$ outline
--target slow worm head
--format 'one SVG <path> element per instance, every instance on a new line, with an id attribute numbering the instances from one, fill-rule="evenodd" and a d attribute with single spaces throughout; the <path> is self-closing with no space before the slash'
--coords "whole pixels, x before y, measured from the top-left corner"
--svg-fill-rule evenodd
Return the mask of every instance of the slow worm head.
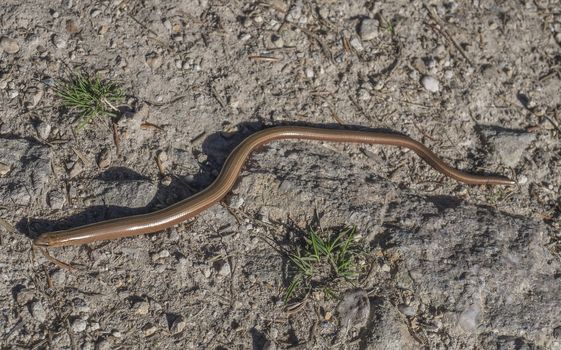
<path id="1" fill-rule="evenodd" d="M 475 185 L 512 185 L 516 183 L 506 177 L 473 175 L 450 167 L 424 145 L 408 137 L 394 134 L 374 132 L 326 129 L 311 127 L 287 126 L 280 126 L 263 130 L 250 136 L 237 146 L 227 159 L 219 175 L 211 185 L 202 191 L 169 207 L 152 213 L 110 220 L 66 230 L 42 234 L 33 241 L 36 246 L 55 247 L 84 244 L 93 242 L 156 232 L 172 226 L 191 218 L 224 198 L 234 185 L 245 162 L 251 153 L 261 145 L 274 140 L 313 140 L 367 144 L 378 144 L 405 147 L 413 151 L 436 170 L 447 176 L 464 183 Z"/>

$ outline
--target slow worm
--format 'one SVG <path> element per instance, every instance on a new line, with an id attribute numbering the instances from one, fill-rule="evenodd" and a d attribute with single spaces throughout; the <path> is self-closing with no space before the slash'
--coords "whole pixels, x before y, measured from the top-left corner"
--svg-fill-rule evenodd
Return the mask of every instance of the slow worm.
<path id="1" fill-rule="evenodd" d="M 253 134 L 240 143 L 228 157 L 219 175 L 211 185 L 202 191 L 188 198 L 168 207 L 155 212 L 110 220 L 61 231 L 52 232 L 41 234 L 33 242 L 36 246 L 55 247 L 84 244 L 104 240 L 108 240 L 160 231 L 191 218 L 218 202 L 226 196 L 235 184 L 243 165 L 252 152 L 261 145 L 276 140 L 313 140 L 367 144 L 379 144 L 405 147 L 413 151 L 436 170 L 447 176 L 464 183 L 476 185 L 511 185 L 516 182 L 504 177 L 473 175 L 450 167 L 439 158 L 424 145 L 408 137 L 394 134 L 376 132 L 324 129 L 312 127 L 288 126 L 278 126 L 269 128 Z"/>

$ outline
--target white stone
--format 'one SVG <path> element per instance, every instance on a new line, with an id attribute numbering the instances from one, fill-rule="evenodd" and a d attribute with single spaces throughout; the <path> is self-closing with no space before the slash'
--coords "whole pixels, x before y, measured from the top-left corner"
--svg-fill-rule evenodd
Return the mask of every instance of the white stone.
<path id="1" fill-rule="evenodd" d="M 375 39 L 378 35 L 379 31 L 379 21 L 374 19 L 364 19 L 361 23 L 359 29 L 359 34 L 362 40 L 367 41 Z"/>
<path id="2" fill-rule="evenodd" d="M 423 87 L 427 90 L 431 92 L 438 92 L 440 89 L 440 85 L 438 80 L 432 76 L 426 75 L 421 80 Z"/>

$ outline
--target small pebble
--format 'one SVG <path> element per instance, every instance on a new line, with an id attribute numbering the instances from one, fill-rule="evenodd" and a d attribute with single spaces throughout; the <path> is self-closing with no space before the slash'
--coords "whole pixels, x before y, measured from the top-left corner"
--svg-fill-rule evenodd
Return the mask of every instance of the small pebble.
<path id="1" fill-rule="evenodd" d="M 163 250 L 158 253 L 156 253 L 152 255 L 152 259 L 153 261 L 157 261 L 157 260 L 166 258 L 170 256 L 170 254 L 168 250 Z"/>
<path id="2" fill-rule="evenodd" d="M 39 88 L 31 88 L 26 91 L 26 95 L 28 96 L 28 104 L 27 102 L 28 107 L 34 107 L 39 103 L 43 96 L 43 90 Z"/>
<path id="3" fill-rule="evenodd" d="M 275 47 L 280 48 L 284 47 L 284 41 L 281 36 L 276 35 L 272 35 L 271 40 L 271 41 Z"/>
<path id="4" fill-rule="evenodd" d="M 161 183 L 162 185 L 167 187 L 168 186 L 172 183 L 172 177 L 168 175 L 167 175 L 162 178 Z"/>
<path id="5" fill-rule="evenodd" d="M 142 330 L 145 336 L 147 337 L 151 336 L 156 333 L 157 329 L 157 327 L 150 323 L 148 323 L 143 326 Z"/>
<path id="6" fill-rule="evenodd" d="M 91 342 L 84 342 L 81 346 L 80 350 L 94 350 L 95 348 L 95 344 Z"/>
<path id="7" fill-rule="evenodd" d="M 54 286 L 63 286 L 66 280 L 66 275 L 65 271 L 61 270 L 57 270 L 53 272 L 52 272 L 50 276 L 51 280 L 52 281 Z"/>
<path id="8" fill-rule="evenodd" d="M 52 128 L 51 125 L 42 121 L 36 126 L 36 130 L 39 137 L 44 140 L 48 139 L 49 136 Z"/>
<path id="9" fill-rule="evenodd" d="M 95 331 L 100 329 L 100 324 L 97 322 L 92 322 L 89 327 L 90 331 Z"/>
<path id="10" fill-rule="evenodd" d="M 102 12 L 98 9 L 93 9 L 90 13 L 90 15 L 93 19 L 93 17 L 96 17 Z"/>
<path id="11" fill-rule="evenodd" d="M 250 39 L 251 39 L 251 35 L 247 33 L 244 33 L 240 35 L 239 38 L 242 41 L 246 41 Z"/>
<path id="12" fill-rule="evenodd" d="M 48 204 L 50 208 L 60 210 L 58 209 L 62 209 L 66 201 L 66 197 L 65 196 L 62 192 L 58 191 L 54 190 L 56 191 L 52 191 L 48 192 L 47 197 L 47 204 Z"/>
<path id="13" fill-rule="evenodd" d="M 78 333 L 83 332 L 87 327 L 87 322 L 84 320 L 80 318 L 78 318 L 72 322 L 71 329 L 72 327 L 73 332 Z"/>
<path id="14" fill-rule="evenodd" d="M 26 288 L 21 290 L 16 294 L 16 300 L 19 305 L 24 305 L 31 301 L 34 297 L 34 293 L 33 291 Z"/>
<path id="15" fill-rule="evenodd" d="M 5 52 L 9 54 L 13 54 L 17 53 L 20 49 L 19 45 L 16 40 L 4 36 L 0 38 L 0 48 Z"/>
<path id="16" fill-rule="evenodd" d="M 30 307 L 29 307 L 31 315 L 38 321 L 43 323 L 46 319 L 46 313 L 41 302 L 40 301 L 36 301 L 36 302 L 31 303 Z"/>
<path id="17" fill-rule="evenodd" d="M 67 44 L 66 40 L 61 37 L 62 36 L 57 35 L 53 35 L 52 40 L 53 43 L 57 48 L 61 49 L 66 48 Z"/>
<path id="18" fill-rule="evenodd" d="M 18 95 L 19 97 L 19 92 L 17 90 L 13 89 L 8 91 L 8 97 L 11 99 L 13 99 L 17 97 Z"/>
<path id="19" fill-rule="evenodd" d="M 288 22 L 292 22 L 295 23 L 300 21 L 298 20 L 302 17 L 303 7 L 304 6 L 302 0 L 297 0 L 289 10 L 287 14 L 286 19 Z"/>
<path id="20" fill-rule="evenodd" d="M 109 339 L 102 338 L 100 337 L 96 343 L 96 349 L 99 350 L 109 350 L 113 348 L 112 344 L 113 345 Z"/>
<path id="21" fill-rule="evenodd" d="M 65 28 L 68 33 L 73 34 L 80 32 L 80 28 L 76 20 L 72 19 L 68 19 L 65 24 Z"/>
<path id="22" fill-rule="evenodd" d="M 111 156 L 109 150 L 106 148 L 104 148 L 99 154 L 97 158 L 97 163 L 100 169 L 106 169 L 111 163 Z"/>
<path id="23" fill-rule="evenodd" d="M 352 47 L 358 52 L 360 52 L 364 50 L 364 48 L 361 42 L 357 37 L 353 37 L 349 42 Z"/>
<path id="24" fill-rule="evenodd" d="M 174 320 L 170 328 L 170 330 L 172 334 L 176 334 L 180 333 L 184 330 L 186 326 L 186 322 L 183 317 L 180 316 Z"/>
<path id="25" fill-rule="evenodd" d="M 77 161 L 79 162 L 75 162 L 71 168 L 68 173 L 70 178 L 73 178 L 80 174 L 83 170 L 83 166 L 81 162 Z"/>
<path id="26" fill-rule="evenodd" d="M 148 313 L 149 309 L 149 303 L 146 301 L 140 301 L 133 304 L 132 308 L 136 314 L 141 315 L 145 315 Z"/>
<path id="27" fill-rule="evenodd" d="M 3 176 L 9 173 L 11 169 L 12 168 L 8 165 L 4 163 L 0 162 L 0 176 Z"/>
<path id="28" fill-rule="evenodd" d="M 398 306 L 398 310 L 403 314 L 406 316 L 411 316 L 409 317 L 416 315 L 416 310 L 414 307 L 404 304 L 399 304 Z"/>
<path id="29" fill-rule="evenodd" d="M 308 68 L 307 67 L 305 71 L 307 79 L 311 79 L 315 76 L 313 68 L 309 67 Z"/>
<path id="30" fill-rule="evenodd" d="M 363 41 L 367 41 L 375 39 L 378 35 L 379 31 L 379 21 L 374 19 L 364 19 L 361 23 L 359 29 L 359 34 L 360 36 Z"/>
<path id="31" fill-rule="evenodd" d="M 73 303 L 75 311 L 79 313 L 88 313 L 90 310 L 89 306 L 87 305 L 86 301 L 80 298 L 75 298 L 74 300 L 73 298 Z"/>
<path id="32" fill-rule="evenodd" d="M 423 87 L 427 90 L 431 92 L 438 92 L 440 89 L 440 85 L 438 80 L 432 76 L 426 75 L 421 80 Z"/>
<path id="33" fill-rule="evenodd" d="M 227 261 L 223 261 L 223 262 L 218 264 L 216 268 L 219 275 L 223 276 L 227 276 L 230 275 L 231 271 L 231 269 L 230 265 Z"/>
<path id="34" fill-rule="evenodd" d="M 160 55 L 156 53 L 153 52 L 146 55 L 145 58 L 146 63 L 151 69 L 155 69 L 159 68 L 162 64 L 162 59 Z"/>

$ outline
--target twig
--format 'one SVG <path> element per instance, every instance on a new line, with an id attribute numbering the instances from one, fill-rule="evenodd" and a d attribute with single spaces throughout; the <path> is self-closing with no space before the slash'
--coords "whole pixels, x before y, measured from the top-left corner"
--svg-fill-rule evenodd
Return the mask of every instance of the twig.
<path id="1" fill-rule="evenodd" d="M 272 62 L 276 62 L 280 60 L 281 59 L 273 56 L 252 55 L 247 57 L 251 60 L 257 61 Z"/>
<path id="2" fill-rule="evenodd" d="M 426 4 L 423 4 L 423 8 L 428 12 L 429 16 L 436 24 L 436 26 L 431 26 L 431 28 L 440 34 L 446 39 L 452 43 L 453 45 L 470 65 L 473 66 L 473 62 L 469 58 L 463 49 L 446 29 L 444 25 Z"/>

